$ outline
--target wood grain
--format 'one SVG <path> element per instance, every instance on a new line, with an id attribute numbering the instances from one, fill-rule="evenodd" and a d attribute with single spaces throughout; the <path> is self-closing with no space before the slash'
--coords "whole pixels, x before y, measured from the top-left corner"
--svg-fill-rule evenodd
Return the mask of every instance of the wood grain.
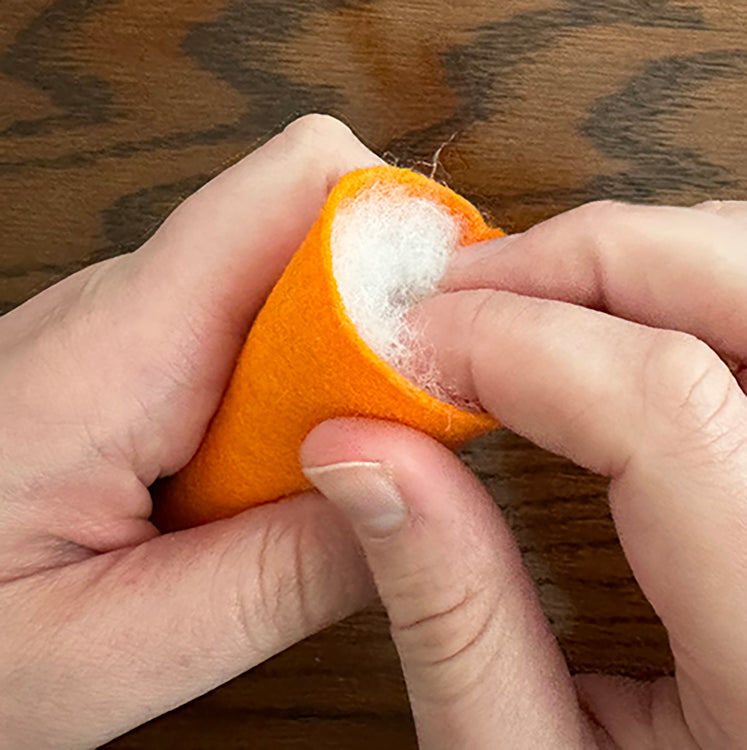
<path id="1" fill-rule="evenodd" d="M 160 0 L 6 0 L 0 8 L 0 311 L 7 311 L 51 283 L 88 264 L 136 248 L 181 199 L 299 114 L 318 109 L 347 120 L 367 143 L 393 162 L 427 170 L 443 143 L 436 174 L 511 231 L 583 202 L 600 198 L 687 204 L 708 198 L 747 198 L 747 6 L 739 0 L 465 0 L 457 4 L 440 0 Z M 671 669 L 666 635 L 630 575 L 607 511 L 604 482 L 504 431 L 470 445 L 462 455 L 487 484 L 514 529 L 548 616 L 574 671 L 605 670 L 647 678 Z M 359 748 L 416 746 L 405 692 L 383 612 L 376 607 L 316 636 L 214 692 L 110 744 L 110 748 Z"/>

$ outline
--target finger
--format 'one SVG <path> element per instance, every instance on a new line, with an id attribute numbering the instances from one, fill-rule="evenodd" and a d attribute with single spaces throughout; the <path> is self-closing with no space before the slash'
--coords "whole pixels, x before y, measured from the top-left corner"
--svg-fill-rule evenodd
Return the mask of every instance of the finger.
<path id="1" fill-rule="evenodd" d="M 747 557 L 747 505 L 742 500 L 747 472 L 746 401 L 727 367 L 705 344 L 686 334 L 654 329 L 562 302 L 535 299 L 504 292 L 481 290 L 445 294 L 422 305 L 423 327 L 444 372 L 465 396 L 476 399 L 505 425 L 541 445 L 611 478 L 610 502 L 621 541 L 635 575 L 669 631 L 681 684 L 687 679 L 698 685 L 701 717 L 708 712 L 743 728 L 747 642 L 743 632 L 747 603 L 743 594 Z"/>
<path id="2" fill-rule="evenodd" d="M 743 225 L 747 224 L 747 201 L 733 201 L 711 200 L 694 205 L 694 209 L 714 214 L 718 216 L 736 221 Z"/>
<path id="3" fill-rule="evenodd" d="M 95 287 L 90 278 L 94 268 L 116 265 L 119 280 L 127 282 L 125 299 L 133 303 L 135 272 L 146 280 L 147 296 L 163 294 L 192 308 L 205 302 L 214 314 L 231 315 L 243 330 L 315 220 L 332 186 L 343 174 L 354 169 L 380 165 L 383 161 L 364 146 L 346 125 L 330 116 L 311 114 L 295 120 L 270 141 L 216 177 L 179 206 L 156 233 L 137 253 L 89 267 L 49 288 L 1 318 L 0 343 L 31 330 L 61 306 L 66 307 L 84 286 Z M 106 287 L 108 302 L 113 289 Z"/>
<path id="4" fill-rule="evenodd" d="M 598 746 L 604 748 L 675 748 L 679 750 L 701 750 L 705 747 L 729 747 L 726 742 L 699 743 L 694 740 L 692 732 L 682 713 L 682 706 L 676 681 L 670 677 L 662 677 L 651 682 L 643 682 L 616 675 L 578 674 L 574 678 L 580 705 L 583 711 L 593 718 L 593 726 L 598 732 Z"/>
<path id="5" fill-rule="evenodd" d="M 381 165 L 382 160 L 365 147 L 343 123 L 329 116 L 315 114 L 298 119 L 266 144 L 220 175 L 185 201 L 169 218 L 154 237 L 137 252 L 151 291 L 158 287 L 172 295 L 177 294 L 184 305 L 203 306 L 235 325 L 242 334 L 276 280 L 316 219 L 331 189 L 342 175 L 354 169 Z"/>
<path id="6" fill-rule="evenodd" d="M 556 217 L 510 239 L 493 241 L 458 255 L 443 282 L 444 290 L 493 287 L 526 295 L 566 301 L 610 312 L 617 316 L 656 327 L 683 331 L 697 336 L 721 354 L 741 362 L 747 360 L 747 242 L 743 225 L 718 213 L 681 208 L 637 206 L 606 202 L 587 205 Z"/>
<path id="7" fill-rule="evenodd" d="M 566 665 L 550 632 L 510 532 L 485 489 L 450 451 L 423 435 L 391 423 L 362 420 L 332 420 L 312 430 L 301 449 L 301 461 L 310 480 L 348 516 L 360 540 L 391 623 L 391 629 L 402 663 L 422 749 L 439 748 L 580 748 L 584 734 Z"/>
<path id="8" fill-rule="evenodd" d="M 344 124 L 329 116 L 309 115 L 290 124 L 284 131 L 191 196 L 168 219 L 154 237 L 132 256 L 132 268 L 124 269 L 117 284 L 121 306 L 109 304 L 113 316 L 130 321 L 127 328 L 117 327 L 119 347 L 151 357 L 159 351 L 160 368 L 151 361 L 136 360 L 124 374 L 123 389 L 131 388 L 133 371 L 156 375 L 176 386 L 147 411 L 158 414 L 162 434 L 159 446 L 154 444 L 151 420 L 142 420 L 133 442 L 139 449 L 131 458 L 140 463 L 135 469 L 146 484 L 183 466 L 196 449 L 225 385 L 256 312 L 316 219 L 332 187 L 345 172 L 382 163 Z M 172 408 L 165 414 L 164 401 Z"/>
<path id="9" fill-rule="evenodd" d="M 0 339 L 8 346 L 0 367 L 0 391 L 3 395 L 6 430 L 0 438 L 0 465 L 9 486 L 7 494 L 20 500 L 2 507 L 15 527 L 44 528 L 55 541 L 59 536 L 100 552 L 145 540 L 154 533 L 147 522 L 151 504 L 145 488 L 159 476 L 175 472 L 191 458 L 217 405 L 255 312 L 312 224 L 337 178 L 351 169 L 381 163 L 342 123 L 325 116 L 310 116 L 294 122 L 273 140 L 221 175 L 181 205 L 149 242 L 136 253 L 89 268 L 57 285 L 0 322 Z M 104 496 L 112 518 L 81 520 L 96 508 L 106 517 L 100 498 Z M 27 503 L 29 482 L 34 482 L 34 503 Z M 39 509 L 55 518 L 39 519 Z M 71 467 L 78 482 L 70 482 Z"/>
<path id="10" fill-rule="evenodd" d="M 230 520 L 158 538 L 129 550 L 122 550 L 7 585 L 2 589 L 0 632 L 0 684 L 0 726 L 14 727 L 24 740 L 10 746 L 21 748 L 97 747 L 102 743 L 219 685 L 304 637 L 349 614 L 368 602 L 373 592 L 370 577 L 346 521 L 315 492 L 293 500 L 261 508 Z"/>

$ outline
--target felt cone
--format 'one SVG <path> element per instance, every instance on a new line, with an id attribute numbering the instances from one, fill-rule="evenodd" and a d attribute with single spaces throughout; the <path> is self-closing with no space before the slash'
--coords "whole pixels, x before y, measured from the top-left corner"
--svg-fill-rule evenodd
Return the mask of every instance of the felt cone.
<path id="1" fill-rule="evenodd" d="M 392 167 L 378 167 L 351 172 L 342 178 L 332 191 L 320 215 L 261 309 L 242 349 L 234 373 L 197 453 L 183 470 L 162 482 L 155 494 L 155 522 L 163 531 L 182 528 L 233 515 L 253 505 L 280 499 L 311 488 L 302 472 L 297 452 L 308 431 L 329 417 L 356 416 L 393 420 L 425 432 L 454 450 L 469 439 L 499 426 L 492 416 L 445 403 L 417 387 L 374 352 L 359 335 L 347 314 L 335 282 L 331 249 L 332 226 L 337 209 L 372 187 L 396 186 L 412 196 L 439 204 L 457 220 L 463 246 L 503 234 L 500 230 L 489 228 L 475 207 L 451 190 L 417 173 Z"/>

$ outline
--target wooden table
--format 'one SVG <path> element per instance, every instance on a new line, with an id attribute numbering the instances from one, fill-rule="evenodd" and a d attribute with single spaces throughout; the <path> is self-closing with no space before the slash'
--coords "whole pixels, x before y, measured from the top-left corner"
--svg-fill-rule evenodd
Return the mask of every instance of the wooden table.
<path id="1" fill-rule="evenodd" d="M 708 198 L 747 197 L 747 7 L 742 0 L 413 0 L 2 0 L 0 22 L 0 309 L 5 312 L 47 285 L 85 265 L 136 248 L 183 197 L 301 113 L 319 109 L 346 119 L 369 145 L 396 163 L 430 171 L 437 153 L 437 176 L 470 198 L 508 230 L 517 230 L 584 201 L 607 197 L 635 201 L 686 204 Z M 486 482 L 514 528 L 550 619 L 574 671 L 604 670 L 649 677 L 671 668 L 665 633 L 630 576 L 606 508 L 605 483 L 505 432 L 474 443 L 463 455 Z M 374 608 L 316 636 L 218 690 L 110 744 L 110 748 L 411 748 L 415 743 L 404 688 L 382 610 Z"/>

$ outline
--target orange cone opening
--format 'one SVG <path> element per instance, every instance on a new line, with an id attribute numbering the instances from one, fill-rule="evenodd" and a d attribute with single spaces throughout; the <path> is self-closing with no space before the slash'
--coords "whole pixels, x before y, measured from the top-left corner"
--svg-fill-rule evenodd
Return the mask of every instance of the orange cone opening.
<path id="1" fill-rule="evenodd" d="M 301 470 L 297 451 L 308 431 L 326 419 L 348 416 L 388 419 L 418 429 L 454 449 L 469 439 L 499 426 L 492 416 L 443 401 L 415 384 L 372 349 L 353 324 L 335 279 L 332 240 L 336 217 L 367 191 L 396 189 L 396 193 L 430 202 L 453 217 L 460 245 L 465 246 L 504 234 L 488 226 L 474 205 L 439 183 L 408 170 L 386 166 L 354 171 L 343 177 L 332 191 L 320 215 L 261 309 L 242 349 L 233 376 L 195 456 L 180 472 L 162 482 L 156 493 L 155 523 L 163 530 L 183 528 L 233 515 L 251 506 L 294 495 L 311 487 Z"/>

